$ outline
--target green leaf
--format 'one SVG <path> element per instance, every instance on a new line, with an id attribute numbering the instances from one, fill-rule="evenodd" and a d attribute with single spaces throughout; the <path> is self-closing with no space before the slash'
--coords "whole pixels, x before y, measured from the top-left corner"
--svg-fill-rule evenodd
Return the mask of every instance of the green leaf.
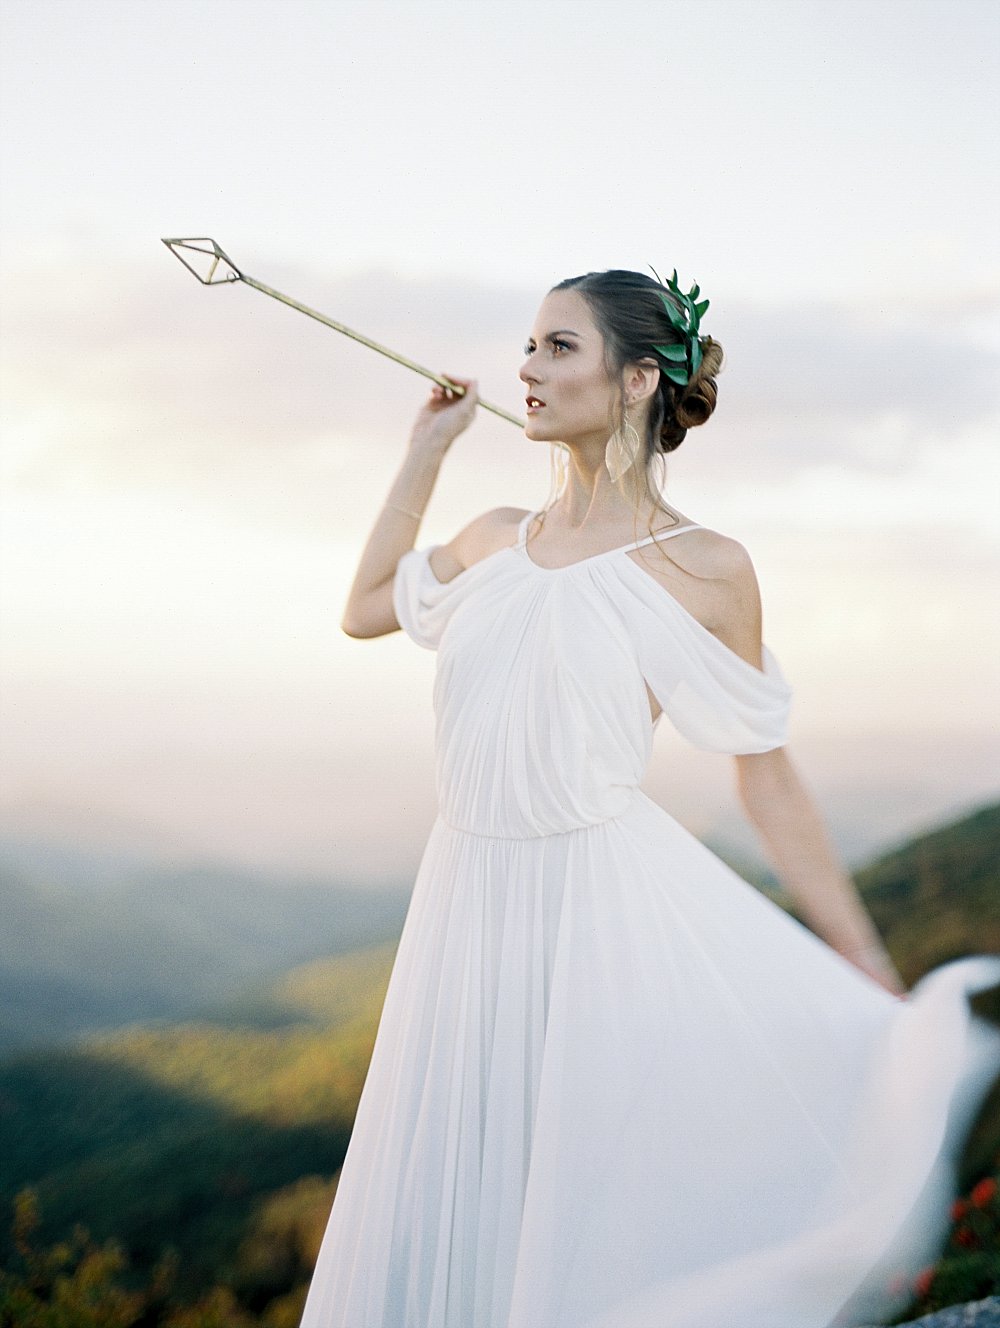
<path id="1" fill-rule="evenodd" d="M 695 309 L 699 319 L 702 317 L 709 307 L 711 301 L 705 300 L 695 305 Z"/>
<path id="2" fill-rule="evenodd" d="M 703 357 L 701 346 L 696 338 L 692 343 L 691 349 L 692 371 L 692 378 L 696 375 L 701 365 Z"/>
<path id="3" fill-rule="evenodd" d="M 674 362 L 686 363 L 687 359 L 687 350 L 685 346 L 681 345 L 670 345 L 666 346 L 654 346 L 654 350 L 664 358 Z"/>
<path id="4" fill-rule="evenodd" d="M 688 376 L 685 368 L 661 368 L 661 372 L 671 381 L 680 386 L 686 386 L 688 381 Z"/>
<path id="5" fill-rule="evenodd" d="M 686 336 L 687 326 L 685 319 L 676 307 L 668 298 L 661 296 L 667 316 L 673 327 Z"/>

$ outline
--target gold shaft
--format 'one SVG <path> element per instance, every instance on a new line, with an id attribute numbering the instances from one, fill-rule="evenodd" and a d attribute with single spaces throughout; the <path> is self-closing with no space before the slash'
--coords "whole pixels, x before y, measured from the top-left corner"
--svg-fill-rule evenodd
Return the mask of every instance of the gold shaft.
<path id="1" fill-rule="evenodd" d="M 335 320 L 243 273 L 211 237 L 162 238 L 164 244 L 203 285 L 231 284 L 236 281 L 241 281 L 269 296 L 343 334 L 450 390 L 460 397 L 465 395 L 464 388 Z M 479 398 L 478 404 L 484 409 L 524 429 L 524 421 L 503 409 Z M 185 252 L 198 254 L 212 259 L 207 275 L 203 276 L 192 260 L 185 257 Z M 216 275 L 220 262 L 225 265 L 221 275 Z"/>
<path id="2" fill-rule="evenodd" d="M 465 389 L 460 385 L 454 383 L 366 336 L 247 275 L 241 273 L 240 280 L 267 295 L 345 335 L 444 387 L 451 389 L 458 396 L 465 395 Z M 481 399 L 477 402 L 482 408 L 512 423 L 520 428 L 524 428 L 524 421 L 500 407 Z"/>

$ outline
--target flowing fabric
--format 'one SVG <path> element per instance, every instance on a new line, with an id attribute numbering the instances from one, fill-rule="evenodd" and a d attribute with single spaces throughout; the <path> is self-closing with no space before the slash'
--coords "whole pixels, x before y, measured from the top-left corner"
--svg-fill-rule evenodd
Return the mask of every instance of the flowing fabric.
<path id="1" fill-rule="evenodd" d="M 434 692 L 439 813 L 420 865 L 352 1137 L 302 1321 L 304 1328 L 847 1328 L 901 1307 L 905 1280 L 934 1252 L 945 1226 L 958 1144 L 1000 1063 L 1000 1035 L 969 1012 L 968 995 L 1000 981 L 1000 959 L 980 956 L 939 966 L 900 1001 L 733 872 L 639 789 L 654 739 L 647 685 L 671 723 L 697 747 L 725 753 L 765 752 L 785 743 L 791 690 L 770 650 L 756 670 L 700 624 L 642 566 L 641 542 L 554 570 L 536 565 L 525 548 L 526 517 L 516 542 L 441 584 L 424 549 L 410 551 L 399 562 L 393 596 L 400 626 L 420 645 L 438 651 Z"/>

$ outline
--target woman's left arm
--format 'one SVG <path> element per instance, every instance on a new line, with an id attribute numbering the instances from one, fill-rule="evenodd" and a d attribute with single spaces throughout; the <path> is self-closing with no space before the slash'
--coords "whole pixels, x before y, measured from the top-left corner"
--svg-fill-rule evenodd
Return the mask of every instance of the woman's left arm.
<path id="1" fill-rule="evenodd" d="M 735 755 L 737 784 L 742 805 L 759 834 L 775 872 L 808 925 L 833 948 L 895 995 L 906 995 L 906 989 L 851 878 L 841 864 L 816 805 L 799 776 L 785 746 L 761 753 Z M 759 670 L 763 668 L 760 593 L 753 564 L 745 548 L 736 541 L 716 534 L 703 551 L 705 562 L 697 570 L 710 579 L 715 591 L 714 603 L 703 624 L 713 631 L 731 650 Z"/>
<path id="2" fill-rule="evenodd" d="M 812 930 L 847 959 L 895 995 L 905 995 L 907 991 L 852 880 L 840 862 L 816 804 L 800 778 L 784 746 L 761 754 L 736 755 L 737 788 L 743 808 L 759 833 L 776 874 Z"/>

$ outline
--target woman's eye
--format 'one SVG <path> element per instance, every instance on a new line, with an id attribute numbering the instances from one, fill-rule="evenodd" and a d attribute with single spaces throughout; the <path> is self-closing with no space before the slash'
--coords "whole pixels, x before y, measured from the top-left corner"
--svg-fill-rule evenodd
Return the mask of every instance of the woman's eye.
<path id="1" fill-rule="evenodd" d="M 570 343 L 558 338 L 548 339 L 548 344 L 554 353 L 560 353 L 564 351 L 569 351 L 573 349 Z M 534 342 L 530 341 L 524 345 L 523 351 L 526 356 L 530 356 L 538 349 Z"/>

